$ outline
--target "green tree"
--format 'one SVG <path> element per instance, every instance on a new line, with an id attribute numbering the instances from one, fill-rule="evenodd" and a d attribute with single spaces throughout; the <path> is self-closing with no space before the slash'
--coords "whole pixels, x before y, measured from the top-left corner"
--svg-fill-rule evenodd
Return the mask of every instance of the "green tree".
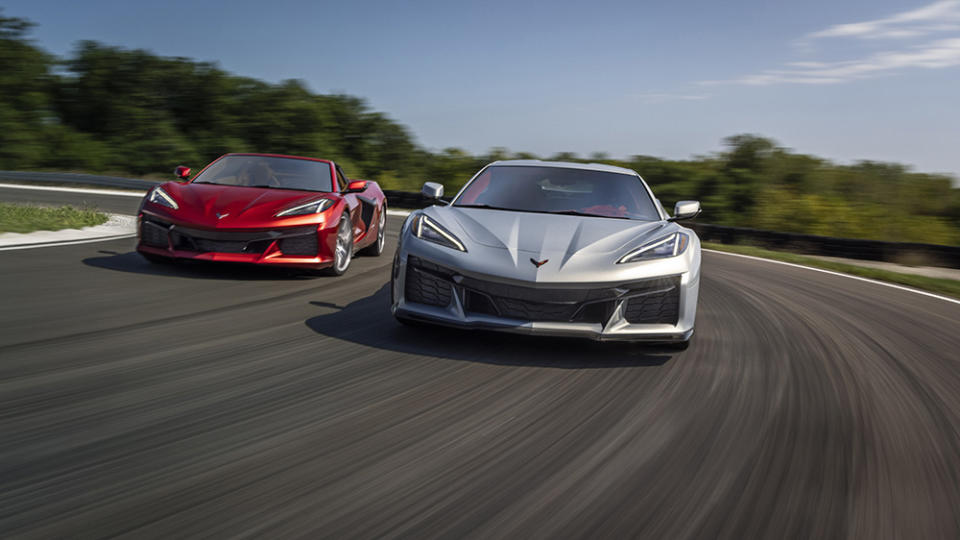
<path id="1" fill-rule="evenodd" d="M 479 156 L 454 147 L 432 152 L 418 145 L 409 130 L 383 113 L 372 110 L 362 98 L 343 94 L 325 95 L 314 93 L 303 81 L 289 80 L 274 84 L 231 74 L 211 63 L 157 56 L 149 52 L 83 42 L 64 60 L 45 53 L 29 39 L 30 22 L 0 15 L 0 168 L 105 171 L 138 175 L 168 173 L 178 164 L 200 167 L 223 153 L 243 151 L 273 152 L 332 158 L 342 165 L 351 178 L 375 179 L 388 189 L 417 190 L 424 181 L 443 182 L 449 194 L 457 190 L 486 163 L 506 159 L 536 159 L 536 155 L 497 147 Z M 638 170 L 668 210 L 679 199 L 700 199 L 704 209 L 703 220 L 719 224 L 876 239 L 960 244 L 960 191 L 948 175 L 918 174 L 896 163 L 864 162 L 843 166 L 781 147 L 773 140 L 750 133 L 725 138 L 723 152 L 684 160 L 665 160 L 639 154 L 621 161 L 596 151 L 585 160 L 570 151 L 553 154 L 551 160 L 601 162 Z"/>
<path id="2" fill-rule="evenodd" d="M 36 47 L 26 38 L 33 24 L 23 19 L 7 17 L 0 10 L 0 168 L 12 169 L 41 166 L 47 150 L 42 134 L 46 125 L 57 122 L 48 105 L 52 80 L 50 73 L 53 62 L 52 57 Z"/>

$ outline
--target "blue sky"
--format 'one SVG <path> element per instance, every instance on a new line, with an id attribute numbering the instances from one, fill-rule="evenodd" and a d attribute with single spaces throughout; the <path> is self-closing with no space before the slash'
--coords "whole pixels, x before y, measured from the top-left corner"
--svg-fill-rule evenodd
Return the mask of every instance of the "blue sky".
<path id="1" fill-rule="evenodd" d="M 370 105 L 409 127 L 421 144 L 433 149 L 456 147 L 479 153 L 495 146 L 547 155 L 565 150 L 587 155 L 598 150 L 615 157 L 643 154 L 677 159 L 720 150 L 723 136 L 748 132 L 772 137 L 785 146 L 844 162 L 866 159 L 903 162 L 921 171 L 960 173 L 960 0 L 872 0 L 773 2 L 756 0 L 667 2 L 454 2 L 246 2 L 182 2 L 6 0 L 5 15 L 29 18 L 38 24 L 33 35 L 39 45 L 62 56 L 84 39 L 218 63 L 227 71 L 275 82 L 290 78 L 304 79 L 315 92 L 345 92 L 366 98 Z"/>

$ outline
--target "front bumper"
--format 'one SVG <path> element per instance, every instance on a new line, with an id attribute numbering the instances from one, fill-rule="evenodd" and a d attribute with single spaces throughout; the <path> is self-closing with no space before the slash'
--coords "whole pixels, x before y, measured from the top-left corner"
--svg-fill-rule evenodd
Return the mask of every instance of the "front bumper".
<path id="1" fill-rule="evenodd" d="M 333 255 L 328 234 L 316 226 L 294 227 L 271 229 L 233 230 L 227 231 L 201 229 L 180 225 L 146 214 L 139 219 L 137 251 L 146 254 L 181 259 L 220 262 L 241 263 L 315 269 L 325 268 L 333 264 Z"/>
<path id="2" fill-rule="evenodd" d="M 519 283 L 498 277 L 464 273 L 406 253 L 398 253 L 393 272 L 393 313 L 398 318 L 462 328 L 477 328 L 525 334 L 587 338 L 602 341 L 684 342 L 693 335 L 699 282 L 699 270 L 623 282 L 582 284 L 557 284 Z"/>

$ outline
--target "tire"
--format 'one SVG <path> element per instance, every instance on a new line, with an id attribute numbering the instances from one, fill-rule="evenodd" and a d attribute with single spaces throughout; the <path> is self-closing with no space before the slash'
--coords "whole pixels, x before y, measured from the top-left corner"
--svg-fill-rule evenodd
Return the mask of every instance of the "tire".
<path id="1" fill-rule="evenodd" d="M 348 220 L 342 219 L 337 230 L 337 237 L 335 245 L 334 258 L 334 262 L 330 267 L 323 270 L 324 275 L 338 276 L 343 275 L 348 269 L 353 256 L 354 245 L 353 244 L 353 231 Z"/>
<path id="2" fill-rule="evenodd" d="M 377 237 L 374 243 L 359 251 L 358 253 L 368 256 L 379 256 L 383 253 L 385 245 L 386 212 L 386 206 L 384 205 L 380 211 L 380 214 L 377 226 Z"/>

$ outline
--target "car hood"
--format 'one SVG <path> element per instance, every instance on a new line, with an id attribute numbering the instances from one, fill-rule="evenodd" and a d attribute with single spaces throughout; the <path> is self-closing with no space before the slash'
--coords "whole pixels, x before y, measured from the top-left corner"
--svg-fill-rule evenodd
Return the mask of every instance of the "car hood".
<path id="1" fill-rule="evenodd" d="M 329 195 L 328 193 L 263 188 L 258 188 L 205 184 L 193 184 L 169 183 L 162 186 L 172 198 L 178 202 L 180 209 L 176 213 L 179 219 L 204 227 L 223 228 L 261 226 L 265 223 L 276 220 L 275 213 L 300 203 L 304 203 Z"/>
<path id="2" fill-rule="evenodd" d="M 506 253 L 500 264 L 510 261 L 513 266 L 525 268 L 530 265 L 528 258 L 539 260 L 550 259 L 557 265 L 549 265 L 560 271 L 568 266 L 575 268 L 607 263 L 612 259 L 618 259 L 625 252 L 667 232 L 674 225 L 659 221 L 653 222 L 611 218 L 516 212 L 473 208 L 432 207 L 430 212 L 439 222 L 464 239 L 487 247 L 503 249 Z"/>

